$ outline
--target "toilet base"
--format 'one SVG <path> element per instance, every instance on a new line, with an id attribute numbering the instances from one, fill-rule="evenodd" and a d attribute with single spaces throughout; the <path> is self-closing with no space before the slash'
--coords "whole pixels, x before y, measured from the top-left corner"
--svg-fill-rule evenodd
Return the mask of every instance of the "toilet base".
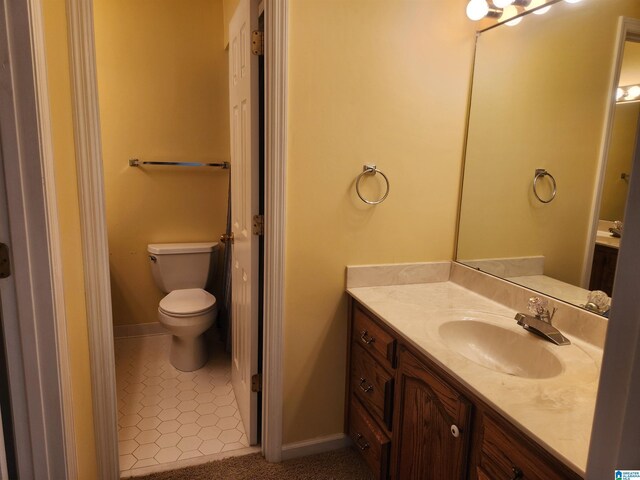
<path id="1" fill-rule="evenodd" d="M 176 369 L 187 372 L 198 370 L 208 361 L 208 353 L 205 338 L 202 334 L 195 337 L 179 336 L 173 335 L 170 354 L 170 362 Z"/>

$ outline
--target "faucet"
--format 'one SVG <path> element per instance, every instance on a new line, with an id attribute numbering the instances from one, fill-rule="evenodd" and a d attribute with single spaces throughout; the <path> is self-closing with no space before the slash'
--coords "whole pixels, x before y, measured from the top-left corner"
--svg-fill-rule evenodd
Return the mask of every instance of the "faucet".
<path id="1" fill-rule="evenodd" d="M 556 311 L 556 307 L 550 312 L 548 306 L 548 302 L 538 297 L 531 297 L 529 300 L 529 310 L 534 316 L 521 313 L 517 313 L 515 316 L 516 323 L 525 329 L 557 345 L 568 345 L 571 343 L 558 329 L 553 326 L 551 322 Z"/>

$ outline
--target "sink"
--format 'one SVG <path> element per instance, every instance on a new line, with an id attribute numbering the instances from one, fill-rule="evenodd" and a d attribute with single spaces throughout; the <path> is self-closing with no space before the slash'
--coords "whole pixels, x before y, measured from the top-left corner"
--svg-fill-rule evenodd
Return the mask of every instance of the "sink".
<path id="1" fill-rule="evenodd" d="M 564 368 L 562 363 L 550 348 L 540 339 L 534 337 L 529 333 L 523 334 L 515 328 L 515 320 L 513 329 L 505 328 L 494 324 L 476 320 L 467 319 L 465 320 L 454 320 L 443 323 L 439 328 L 439 336 L 449 348 L 475 363 L 495 371 L 523 378 L 540 379 L 555 377 L 563 372 Z"/>

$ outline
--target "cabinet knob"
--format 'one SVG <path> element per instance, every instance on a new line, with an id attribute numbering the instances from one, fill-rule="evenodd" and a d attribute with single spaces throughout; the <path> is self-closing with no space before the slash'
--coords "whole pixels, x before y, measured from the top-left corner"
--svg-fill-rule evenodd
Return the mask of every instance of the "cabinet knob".
<path id="1" fill-rule="evenodd" d="M 375 338 L 370 336 L 369 335 L 367 330 L 363 330 L 361 333 L 360 337 L 363 343 L 367 344 L 368 345 L 375 342 Z"/>
<path id="2" fill-rule="evenodd" d="M 450 430 L 453 437 L 458 438 L 460 434 L 459 428 L 455 425 L 451 425 Z"/>
<path id="3" fill-rule="evenodd" d="M 359 449 L 364 451 L 370 447 L 369 443 L 364 440 L 363 434 L 357 433 L 356 441 L 355 442 Z"/>
<path id="4" fill-rule="evenodd" d="M 523 474 L 522 470 L 517 467 L 512 467 L 512 474 L 511 480 L 519 480 L 523 478 Z"/>

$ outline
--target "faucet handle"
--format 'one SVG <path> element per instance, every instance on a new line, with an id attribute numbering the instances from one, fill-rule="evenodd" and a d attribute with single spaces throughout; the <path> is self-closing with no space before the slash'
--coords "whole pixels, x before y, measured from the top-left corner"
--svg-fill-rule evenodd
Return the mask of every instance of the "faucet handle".
<path id="1" fill-rule="evenodd" d="M 528 304 L 528 308 L 529 312 L 535 316 L 542 316 L 549 312 L 549 304 L 548 300 L 541 298 L 537 296 L 534 296 L 529 298 Z"/>

